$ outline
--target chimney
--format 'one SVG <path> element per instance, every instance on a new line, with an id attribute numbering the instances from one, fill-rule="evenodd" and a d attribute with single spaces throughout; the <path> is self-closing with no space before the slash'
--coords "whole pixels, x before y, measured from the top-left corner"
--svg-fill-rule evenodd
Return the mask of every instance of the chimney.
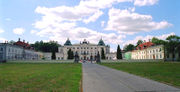
<path id="1" fill-rule="evenodd" d="M 25 40 L 22 41 L 25 43 Z"/>
<path id="2" fill-rule="evenodd" d="M 18 38 L 18 41 L 20 41 L 20 38 Z"/>

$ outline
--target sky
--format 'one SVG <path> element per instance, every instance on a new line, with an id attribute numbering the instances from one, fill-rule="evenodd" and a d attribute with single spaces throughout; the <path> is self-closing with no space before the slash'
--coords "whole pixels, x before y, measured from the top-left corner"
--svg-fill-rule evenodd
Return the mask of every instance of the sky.
<path id="1" fill-rule="evenodd" d="M 156 37 L 160 39 L 164 39 L 170 35 L 176 35 L 180 36 L 180 6 L 180 0 L 0 0 L 0 42 L 8 41 L 12 40 L 16 41 L 20 38 L 25 40 L 31 43 L 42 40 L 45 41 L 49 41 L 51 40 L 58 41 L 58 43 L 63 45 L 68 37 L 71 41 L 71 43 L 78 43 L 85 39 L 92 43 L 96 43 L 102 38 L 106 44 L 110 45 L 112 51 L 116 50 L 118 43 L 122 48 L 128 44 L 135 44 L 139 39 L 147 41 L 153 37 Z"/>

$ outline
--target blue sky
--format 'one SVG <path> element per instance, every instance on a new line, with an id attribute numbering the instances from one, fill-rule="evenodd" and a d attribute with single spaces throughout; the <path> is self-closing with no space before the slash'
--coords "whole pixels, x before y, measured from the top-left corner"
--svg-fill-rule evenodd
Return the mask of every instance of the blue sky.
<path id="1" fill-rule="evenodd" d="M 78 43 L 84 39 L 86 39 L 92 43 L 98 43 L 99 39 L 102 37 L 106 44 L 109 44 L 112 48 L 113 52 L 116 48 L 117 44 L 120 44 L 122 48 L 126 44 L 130 43 L 135 44 L 138 39 L 146 40 L 150 39 L 155 36 L 160 39 L 164 39 L 168 36 L 173 34 L 180 35 L 180 18 L 179 20 L 180 12 L 177 10 L 180 10 L 180 0 L 0 0 L 0 42 L 7 40 L 15 40 L 15 41 L 19 38 L 24 39 L 31 43 L 42 40 L 46 41 L 53 40 L 57 41 L 61 44 L 65 44 L 64 43 L 68 37 L 74 43 Z"/>

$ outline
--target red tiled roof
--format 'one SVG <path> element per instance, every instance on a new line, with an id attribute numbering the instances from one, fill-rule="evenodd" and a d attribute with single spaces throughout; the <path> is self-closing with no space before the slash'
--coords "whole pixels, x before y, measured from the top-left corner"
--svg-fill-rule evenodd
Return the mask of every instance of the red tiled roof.
<path id="1" fill-rule="evenodd" d="M 150 42 L 147 42 L 143 43 L 137 46 L 136 49 L 140 50 L 145 49 L 154 45 L 156 45 L 154 43 Z"/>
<path id="2" fill-rule="evenodd" d="M 20 41 L 18 41 L 14 44 L 20 46 L 21 46 L 25 48 L 30 48 L 30 45 L 27 43 Z"/>

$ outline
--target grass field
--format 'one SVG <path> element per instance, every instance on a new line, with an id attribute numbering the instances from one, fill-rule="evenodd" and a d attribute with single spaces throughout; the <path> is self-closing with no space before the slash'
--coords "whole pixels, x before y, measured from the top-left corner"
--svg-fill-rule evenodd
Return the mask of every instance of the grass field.
<path id="1" fill-rule="evenodd" d="M 3 92 L 77 92 L 79 91 L 81 76 L 82 78 L 82 69 L 81 64 L 27 64 L 17 63 L 8 63 L 4 64 L 0 64 L 0 91 Z"/>
<path id="2" fill-rule="evenodd" d="M 152 79 L 153 80 L 160 81 L 160 82 L 175 86 L 180 88 L 180 63 L 170 62 L 135 62 L 127 63 L 129 62 L 125 62 L 121 63 L 102 63 L 102 65 L 110 67 L 115 69 L 120 70 L 137 75 Z"/>

